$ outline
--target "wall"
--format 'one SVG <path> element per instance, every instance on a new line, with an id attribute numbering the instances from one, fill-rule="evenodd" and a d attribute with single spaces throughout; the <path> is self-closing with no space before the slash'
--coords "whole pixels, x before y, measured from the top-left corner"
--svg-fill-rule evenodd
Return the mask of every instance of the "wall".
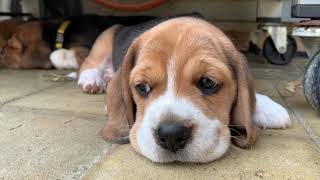
<path id="1" fill-rule="evenodd" d="M 21 3 L 22 7 L 22 11 L 26 13 L 26 12 L 31 13 L 35 16 L 38 17 L 39 15 L 39 0 L 22 0 Z M 11 0 L 0 0 L 0 11 L 3 12 L 10 12 L 10 6 Z M 8 19 L 10 17 L 6 17 L 0 16 L 0 20 Z"/>

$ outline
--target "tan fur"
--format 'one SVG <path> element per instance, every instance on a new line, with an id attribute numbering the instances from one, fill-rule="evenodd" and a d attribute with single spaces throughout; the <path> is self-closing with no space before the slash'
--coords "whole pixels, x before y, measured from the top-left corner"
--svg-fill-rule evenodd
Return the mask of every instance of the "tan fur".
<path id="1" fill-rule="evenodd" d="M 12 36 L 8 41 L 8 45 L 3 50 L 3 56 L 4 64 L 12 68 L 51 68 L 51 64 L 49 60 L 49 55 L 51 51 L 47 43 L 42 38 L 41 26 L 39 22 L 29 22 L 21 25 L 17 28 L 15 32 Z"/>
<path id="2" fill-rule="evenodd" d="M 84 70 L 94 68 L 98 68 L 101 64 L 105 63 L 112 66 L 112 58 L 111 60 L 112 54 L 112 49 L 113 39 L 114 33 L 119 26 L 120 25 L 114 25 L 103 32 L 96 40 L 90 52 L 90 53 L 83 63 L 80 68 L 80 72 Z M 108 61 L 109 62 L 104 62 L 104 61 Z"/>
<path id="3" fill-rule="evenodd" d="M 143 118 L 144 111 L 153 100 L 163 94 L 167 85 L 168 64 L 172 63 L 176 76 L 174 80 L 174 92 L 176 96 L 180 96 L 188 99 L 193 103 L 200 107 L 203 112 L 209 117 L 217 117 L 225 126 L 220 130 L 221 134 L 227 135 L 229 130 L 228 124 L 237 132 L 234 139 L 235 144 L 241 147 L 246 147 L 251 145 L 256 139 L 256 128 L 252 122 L 252 115 L 255 105 L 255 96 L 250 76 L 244 59 L 232 44 L 230 40 L 219 30 L 205 21 L 185 17 L 183 18 L 178 18 L 164 22 L 139 36 L 130 47 L 121 67 L 110 83 L 107 90 L 108 121 L 106 126 L 103 131 L 103 136 L 108 140 L 115 140 L 128 135 L 129 126 L 132 126 L 135 118 L 134 125 L 130 132 L 130 140 L 134 148 L 139 151 L 136 140 L 136 134 Z M 211 77 L 223 86 L 217 93 L 210 96 L 203 96 L 196 87 L 195 84 L 201 76 L 206 76 Z M 135 91 L 134 87 L 141 81 L 146 81 L 152 88 L 152 92 L 148 98 L 142 98 Z M 132 97 L 137 107 L 136 117 L 133 114 L 133 104 Z M 233 78 L 231 68 L 234 68 L 236 77 Z M 133 68 L 133 56 L 137 60 L 136 64 Z"/>
<path id="4" fill-rule="evenodd" d="M 0 22 L 0 52 L 1 52 L 3 48 L 7 45 L 7 42 L 14 33 L 17 27 L 23 23 L 22 21 L 14 20 L 5 20 Z"/>
<path id="5" fill-rule="evenodd" d="M 72 50 L 75 52 L 75 55 L 78 65 L 81 65 L 85 60 L 85 59 L 88 55 L 90 50 L 88 48 L 82 47 L 74 47 L 69 49 Z"/>
<path id="6" fill-rule="evenodd" d="M 112 62 L 112 51 L 113 39 L 114 33 L 119 26 L 120 25 L 114 25 L 103 32 L 96 40 L 89 54 L 81 65 L 80 68 L 80 73 L 83 71 L 90 69 L 99 69 L 99 71 L 102 71 L 109 72 L 104 74 L 103 79 L 108 83 L 111 79 L 111 78 L 114 74 Z M 88 86 L 82 86 L 82 90 L 87 93 L 99 93 L 103 92 L 99 86 L 95 85 L 92 85 Z M 102 68 L 108 68 L 108 71 L 106 71 Z"/>
<path id="7" fill-rule="evenodd" d="M 234 59 L 236 71 L 237 77 L 236 75 L 237 81 L 237 98 L 236 103 L 233 108 L 231 115 L 231 121 L 230 123 L 232 128 L 236 131 L 234 134 L 235 138 L 233 139 L 235 144 L 241 147 L 247 147 L 253 144 L 257 137 L 257 127 L 253 123 L 253 114 L 255 110 L 256 101 L 255 97 L 255 93 L 253 85 L 253 82 L 246 63 L 245 57 L 237 51 L 232 51 L 234 52 L 230 52 L 232 58 Z M 237 132 L 241 132 L 245 129 L 245 132 L 240 134 Z"/>
<path id="8" fill-rule="evenodd" d="M 132 95 L 129 84 L 129 75 L 131 70 L 133 66 L 133 58 L 137 52 L 137 48 L 138 40 L 132 44 L 124 58 L 124 62 L 122 66 L 116 73 L 110 82 L 107 88 L 107 104 L 108 118 L 109 120 L 106 126 L 102 131 L 102 135 L 106 140 L 117 141 L 127 137 L 129 133 L 130 127 L 134 124 L 134 120 L 135 116 L 133 111 L 134 105 L 132 99 Z"/>

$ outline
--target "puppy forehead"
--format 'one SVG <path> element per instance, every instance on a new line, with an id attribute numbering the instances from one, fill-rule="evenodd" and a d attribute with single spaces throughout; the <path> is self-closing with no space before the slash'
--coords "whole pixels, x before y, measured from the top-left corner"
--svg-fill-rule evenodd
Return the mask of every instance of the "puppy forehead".
<path id="1" fill-rule="evenodd" d="M 219 31 L 211 25 L 206 23 L 201 20 L 193 18 L 178 18 L 169 20 L 158 25 L 148 31 L 142 35 L 143 41 L 143 48 L 147 50 L 151 49 L 160 52 L 170 54 L 176 50 L 181 48 L 185 46 L 191 48 L 196 48 L 201 47 L 206 49 L 218 46 L 215 44 L 220 42 L 214 37 L 217 33 Z"/>
<path id="2" fill-rule="evenodd" d="M 138 59 L 136 61 L 136 65 L 140 65 L 148 67 L 156 67 L 162 71 L 166 72 L 166 69 L 170 61 L 174 61 L 175 66 L 179 66 L 179 67 L 192 61 L 195 64 L 210 64 L 214 67 L 217 63 L 230 65 L 224 51 L 224 46 L 232 46 L 230 42 L 223 33 L 212 25 L 202 20 L 188 17 L 172 19 L 160 24 L 142 34 L 141 37 L 141 42 Z"/>

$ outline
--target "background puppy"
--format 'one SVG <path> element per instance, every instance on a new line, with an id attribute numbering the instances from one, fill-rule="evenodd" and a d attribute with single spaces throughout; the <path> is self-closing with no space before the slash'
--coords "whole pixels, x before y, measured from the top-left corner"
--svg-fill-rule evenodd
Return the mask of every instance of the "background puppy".
<path id="1" fill-rule="evenodd" d="M 130 17 L 99 16 L 95 15 L 82 15 L 84 16 L 71 17 L 64 19 L 55 19 L 35 20 L 24 23 L 17 28 L 15 30 L 13 34 L 4 48 L 2 54 L 2 63 L 11 68 L 52 68 L 52 64 L 57 68 L 78 68 L 88 54 L 90 48 L 100 33 L 111 26 L 115 24 L 131 25 L 151 19 L 151 17 L 142 16 Z M 51 56 L 51 63 L 49 57 L 51 52 L 56 49 L 57 34 L 58 30 L 67 19 L 70 22 L 65 29 L 62 39 L 62 45 L 64 49 L 59 49 L 61 50 Z M 72 50 L 67 52 L 66 49 Z"/>
<path id="2" fill-rule="evenodd" d="M 7 45 L 3 48 L 2 55 L 2 63 L 8 67 L 16 69 L 19 68 L 43 68 L 47 69 L 52 67 L 52 66 L 49 60 L 49 55 L 51 51 L 49 45 L 45 40 L 42 32 L 41 23 L 38 21 L 31 22 L 26 22 L 18 26 L 12 36 L 8 40 Z"/>
<path id="3" fill-rule="evenodd" d="M 241 147 L 249 147 L 257 140 L 257 127 L 268 128 L 284 128 L 290 126 L 290 117 L 284 108 L 267 97 L 255 93 L 251 76 L 246 63 L 245 57 L 239 53 L 232 43 L 219 29 L 202 19 L 194 17 L 174 17 L 170 18 L 161 18 L 131 27 L 116 27 L 112 30 L 105 32 L 104 36 L 114 42 L 106 41 L 107 47 L 112 47 L 112 55 L 106 54 L 104 61 L 95 61 L 96 69 L 92 64 L 91 69 L 82 70 L 96 70 L 100 73 L 101 64 L 112 65 L 115 73 L 108 85 L 106 98 L 108 117 L 108 123 L 101 133 L 106 140 L 116 142 L 125 142 L 129 137 L 132 147 L 139 153 L 155 162 L 170 162 L 174 161 L 191 162 L 208 162 L 221 157 L 226 153 L 231 143 Z"/>
<path id="4" fill-rule="evenodd" d="M 4 47 L 7 46 L 8 41 L 14 33 L 17 27 L 23 23 L 23 21 L 17 20 L 5 20 L 0 22 L 0 63 L 2 58 L 1 55 Z"/>

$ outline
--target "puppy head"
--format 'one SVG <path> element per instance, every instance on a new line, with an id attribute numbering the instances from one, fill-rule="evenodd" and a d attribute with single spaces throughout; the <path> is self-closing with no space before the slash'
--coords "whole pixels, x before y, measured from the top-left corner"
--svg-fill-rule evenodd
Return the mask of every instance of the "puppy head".
<path id="1" fill-rule="evenodd" d="M 14 33 L 19 25 L 23 24 L 24 22 L 22 21 L 11 19 L 7 20 L 5 20 L 0 22 L 0 63 L 1 61 L 2 52 L 3 48 L 7 45 L 8 40 Z"/>
<path id="2" fill-rule="evenodd" d="M 51 64 L 49 60 L 50 49 L 48 45 L 42 38 L 41 26 L 39 22 L 28 22 L 30 23 L 25 23 L 19 26 L 16 31 L 8 41 L 6 46 L 3 48 L 2 55 L 2 63 L 11 68 L 51 68 Z"/>
<path id="3" fill-rule="evenodd" d="M 155 162 L 169 162 L 173 161 L 192 162 L 206 162 L 214 160 L 222 156 L 227 150 L 231 141 L 241 147 L 247 147 L 254 142 L 256 135 L 256 129 L 251 120 L 255 105 L 255 99 L 254 92 L 244 59 L 222 32 L 210 24 L 202 20 L 186 17 L 169 20 L 145 32 L 134 41 L 127 53 L 122 66 L 108 86 L 107 92 L 108 122 L 103 134 L 106 139 L 112 139 L 123 138 L 129 132 L 130 141 L 135 150 Z"/>

